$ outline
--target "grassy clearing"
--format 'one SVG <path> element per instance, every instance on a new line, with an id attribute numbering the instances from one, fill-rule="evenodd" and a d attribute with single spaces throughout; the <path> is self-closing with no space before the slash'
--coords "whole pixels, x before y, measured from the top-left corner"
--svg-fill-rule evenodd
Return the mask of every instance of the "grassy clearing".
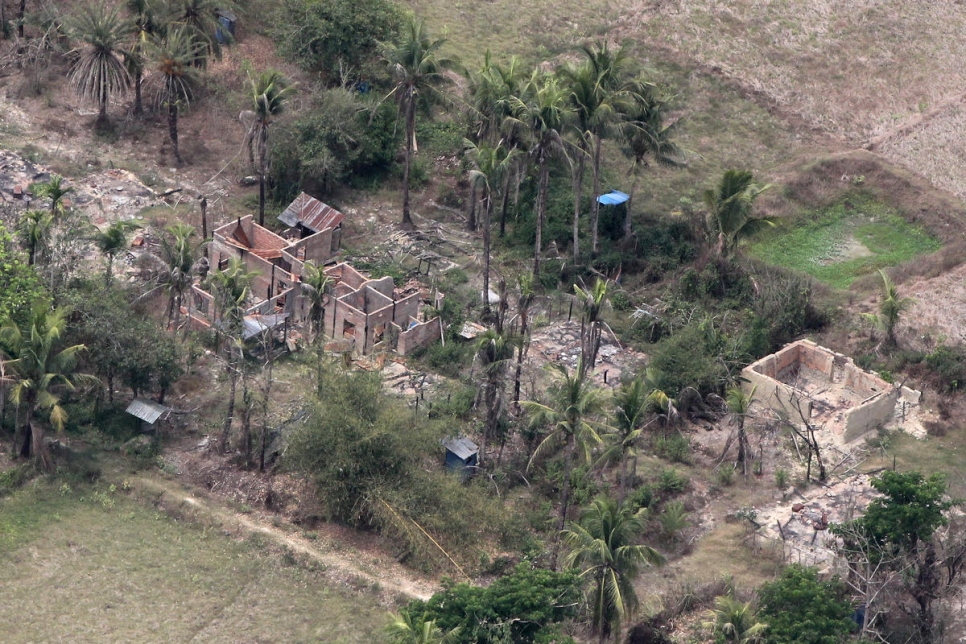
<path id="1" fill-rule="evenodd" d="M 749 248 L 751 254 L 765 261 L 803 271 L 836 288 L 846 288 L 857 278 L 884 267 L 893 266 L 917 256 L 934 252 L 942 245 L 921 228 L 908 223 L 893 209 L 879 202 L 863 197 L 845 199 L 825 209 L 808 213 L 800 217 L 782 222 L 772 230 L 764 231 Z"/>
<path id="2" fill-rule="evenodd" d="M 268 641 L 358 643 L 377 641 L 387 615 L 374 598 L 339 590 L 321 571 L 301 568 L 288 558 L 269 554 L 254 540 L 238 544 L 212 529 L 192 528 L 139 505 L 119 490 L 63 487 L 42 480 L 0 501 L 0 560 L 5 570 L 0 589 L 5 598 L 0 607 L 5 642 L 203 641 L 210 642 Z"/>

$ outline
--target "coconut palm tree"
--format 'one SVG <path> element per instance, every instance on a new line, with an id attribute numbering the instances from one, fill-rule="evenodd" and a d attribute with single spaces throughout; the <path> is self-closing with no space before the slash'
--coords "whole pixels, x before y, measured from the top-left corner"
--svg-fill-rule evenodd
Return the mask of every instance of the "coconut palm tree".
<path id="1" fill-rule="evenodd" d="M 317 360 L 317 395 L 321 399 L 323 383 L 324 330 L 325 307 L 331 296 L 331 280 L 322 267 L 309 260 L 303 264 L 300 283 L 302 292 L 308 300 L 310 309 L 309 314 L 313 336 L 313 342 L 316 346 Z"/>
<path id="2" fill-rule="evenodd" d="M 216 0 L 172 0 L 167 7 L 172 17 L 172 23 L 178 26 L 194 41 L 200 44 L 200 48 L 195 54 L 192 64 L 197 67 L 203 67 L 208 56 L 213 56 L 220 61 L 221 55 L 221 49 L 219 41 L 215 36 L 219 29 L 217 10 L 221 7 Z"/>
<path id="3" fill-rule="evenodd" d="M 549 364 L 548 369 L 556 381 L 553 399 L 549 406 L 535 401 L 522 401 L 522 405 L 530 415 L 530 425 L 535 428 L 548 428 L 547 434 L 532 455 L 528 468 L 532 466 L 535 459 L 557 447 L 563 452 L 564 466 L 558 523 L 558 534 L 564 529 L 570 501 L 571 473 L 574 465 L 581 456 L 588 465 L 592 463 L 593 449 L 603 443 L 601 432 L 607 427 L 594 419 L 603 409 L 603 393 L 585 378 L 585 371 L 582 366 L 582 358 L 578 358 L 577 366 L 572 372 L 560 363 Z M 551 567 L 555 569 L 559 547 L 559 540 L 554 547 L 551 559 Z"/>
<path id="4" fill-rule="evenodd" d="M 568 104 L 566 88 L 553 76 L 535 70 L 522 95 L 511 97 L 511 105 L 514 115 L 508 121 L 511 131 L 526 139 L 528 152 L 537 169 L 538 182 L 535 208 L 536 218 L 536 230 L 533 275 L 539 280 L 542 245 L 542 231 L 545 220 L 549 187 L 549 166 L 552 158 L 563 158 L 569 160 L 561 133 L 572 111 Z"/>
<path id="5" fill-rule="evenodd" d="M 885 335 L 886 342 L 893 347 L 896 343 L 895 330 L 902 314 L 910 308 L 915 302 L 912 298 L 901 297 L 896 286 L 884 269 L 879 269 L 879 274 L 882 280 L 883 286 L 882 300 L 879 304 L 879 314 L 864 314 L 872 322 L 875 328 Z"/>
<path id="6" fill-rule="evenodd" d="M 597 497 L 582 515 L 579 523 L 571 523 L 563 535 L 563 541 L 570 549 L 567 559 L 567 566 L 580 570 L 580 575 L 591 583 L 587 596 L 591 614 L 591 622 L 602 644 L 612 635 L 615 643 L 619 641 L 622 623 L 636 612 L 638 602 L 633 583 L 642 566 L 663 564 L 663 558 L 657 551 L 647 545 L 635 545 L 645 529 L 646 508 L 633 513 L 630 508 L 622 507 L 608 497 Z"/>
<path id="7" fill-rule="evenodd" d="M 465 153 L 471 165 L 470 180 L 474 187 L 479 187 L 482 195 L 484 257 L 483 286 L 483 294 L 484 314 L 489 314 L 489 294 L 492 217 L 496 192 L 503 183 L 503 179 L 509 174 L 514 159 L 519 153 L 515 150 L 509 150 L 498 144 L 494 146 L 486 143 L 476 144 L 464 139 Z"/>
<path id="8" fill-rule="evenodd" d="M 268 150 L 269 126 L 276 117 L 282 113 L 285 103 L 295 90 L 280 72 L 273 70 L 267 70 L 255 76 L 249 75 L 249 89 L 251 93 L 253 111 L 255 116 L 246 136 L 246 142 L 252 167 L 259 177 L 259 225 L 264 226 L 265 182 L 269 159 Z"/>
<path id="9" fill-rule="evenodd" d="M 455 61 L 441 56 L 439 51 L 445 42 L 444 38 L 432 40 L 422 21 L 410 16 L 403 26 L 397 42 L 382 46 L 382 56 L 388 67 L 394 86 L 389 95 L 395 98 L 406 128 L 406 142 L 403 178 L 403 228 L 413 228 L 410 210 L 410 176 L 412 157 L 418 150 L 415 131 L 417 103 L 422 95 L 428 99 L 441 97 L 441 87 L 450 83 L 444 71 L 455 66 Z"/>
<path id="10" fill-rule="evenodd" d="M 44 423 L 34 421 L 39 411 L 46 415 L 46 420 L 58 431 L 63 430 L 69 415 L 61 405 L 61 392 L 72 391 L 81 386 L 99 384 L 99 380 L 93 376 L 76 372 L 78 355 L 85 349 L 84 345 L 76 345 L 60 348 L 60 340 L 66 331 L 68 310 L 61 308 L 51 310 L 46 301 L 39 301 L 34 304 L 31 316 L 22 328 L 8 317 L 0 327 L 0 347 L 3 351 L 7 376 L 12 381 L 11 398 L 18 410 L 24 410 L 24 423 L 20 453 L 23 457 L 33 457 L 40 471 L 49 472 L 53 470 L 53 462 L 44 439 Z"/>
<path id="11" fill-rule="evenodd" d="M 753 399 L 755 387 L 747 394 L 739 387 L 731 387 L 726 394 L 726 402 L 728 409 L 732 416 L 732 422 L 738 425 L 738 447 L 737 462 L 741 467 L 743 475 L 747 476 L 748 442 L 745 424 Z"/>
<path id="12" fill-rule="evenodd" d="M 481 391 L 486 409 L 486 418 L 479 453 L 479 464 L 484 465 L 488 441 L 498 435 L 500 423 L 505 414 L 505 383 L 506 369 L 513 357 L 515 347 L 518 343 L 518 339 L 507 333 L 500 333 L 492 329 L 488 329 L 476 339 L 476 355 L 482 368 L 483 380 Z"/>
<path id="13" fill-rule="evenodd" d="M 180 320 L 180 311 L 186 291 L 191 287 L 197 263 L 201 258 L 202 252 L 207 244 L 207 240 L 193 241 L 195 228 L 186 224 L 175 224 L 166 229 L 167 234 L 161 237 L 161 255 L 154 260 L 161 264 L 163 272 L 161 279 L 169 297 L 166 320 L 169 326 L 174 318 L 174 328 L 177 328 Z"/>
<path id="14" fill-rule="evenodd" d="M 741 241 L 765 227 L 774 226 L 775 222 L 769 218 L 756 218 L 752 216 L 754 204 L 758 197 L 771 186 L 760 187 L 753 182 L 753 175 L 750 171 L 738 170 L 727 170 L 714 188 L 705 191 L 703 199 L 708 210 L 707 225 L 711 236 L 717 239 L 717 253 L 719 257 L 726 258 L 730 257 L 737 251 Z"/>
<path id="15" fill-rule="evenodd" d="M 48 181 L 36 183 L 31 185 L 30 189 L 33 195 L 38 198 L 50 200 L 50 211 L 53 221 L 57 222 L 57 219 L 64 215 L 66 210 L 65 201 L 65 197 L 69 194 L 74 191 L 74 188 L 65 186 L 63 176 L 52 174 Z"/>
<path id="16" fill-rule="evenodd" d="M 722 637 L 725 642 L 737 644 L 753 644 L 763 641 L 767 625 L 757 621 L 755 612 L 751 604 L 742 602 L 728 595 L 724 595 L 715 598 L 715 608 L 708 610 L 704 626 Z"/>
<path id="17" fill-rule="evenodd" d="M 128 87 L 130 79 L 120 56 L 124 44 L 131 30 L 131 24 L 123 17 L 119 6 L 109 8 L 102 3 L 84 5 L 70 25 L 70 34 L 83 43 L 79 51 L 79 56 L 71 68 L 68 76 L 70 84 L 76 93 L 83 98 L 97 102 L 99 111 L 95 126 L 98 131 L 104 131 L 109 125 L 107 110 L 111 96 L 121 92 Z"/>
<path id="18" fill-rule="evenodd" d="M 135 95 L 133 111 L 135 115 L 141 115 L 143 111 L 142 89 L 145 67 L 147 63 L 147 43 L 161 32 L 163 18 L 159 16 L 158 5 L 148 0 L 126 0 L 125 4 L 133 26 L 133 37 L 127 48 L 123 53 L 126 70 L 132 79 Z"/>
<path id="19" fill-rule="evenodd" d="M 582 367 L 588 371 L 593 370 L 600 345 L 604 323 L 601 316 L 606 301 L 607 289 L 607 282 L 597 277 L 592 288 L 585 290 L 575 284 L 574 288 L 575 294 L 583 310 L 581 318 L 581 345 Z"/>
<path id="20" fill-rule="evenodd" d="M 680 167 L 686 165 L 686 152 L 675 143 L 679 120 L 669 124 L 666 120 L 671 100 L 658 96 L 650 83 L 639 83 L 632 93 L 633 106 L 626 116 L 626 120 L 622 129 L 622 135 L 625 146 L 625 154 L 633 159 L 632 174 L 633 178 L 625 211 L 624 232 L 625 239 L 632 235 L 632 206 L 642 167 L 647 167 L 650 159 L 659 165 L 669 167 Z"/>
<path id="21" fill-rule="evenodd" d="M 196 39 L 189 31 L 182 27 L 169 27 L 164 34 L 151 39 L 148 48 L 150 66 L 153 71 L 151 81 L 155 86 L 156 99 L 159 106 L 167 110 L 168 130 L 174 158 L 178 165 L 183 165 L 183 160 L 180 153 L 178 135 L 178 118 L 180 110 L 188 106 L 191 100 L 193 84 L 198 80 L 194 63 L 204 55 L 204 43 Z"/>
<path id="22" fill-rule="evenodd" d="M 28 265 L 35 265 L 38 253 L 41 258 L 46 257 L 49 250 L 53 217 L 50 213 L 40 210 L 30 210 L 22 215 L 19 222 L 19 231 L 22 244 L 28 249 Z"/>
<path id="23" fill-rule="evenodd" d="M 644 377 L 638 376 L 629 382 L 623 384 L 614 396 L 615 403 L 614 432 L 611 436 L 611 446 L 603 457 L 609 460 L 617 457 L 620 462 L 618 504 L 623 504 L 626 494 L 628 481 L 636 477 L 636 472 L 628 472 L 629 461 L 633 458 L 636 466 L 636 445 L 642 433 L 644 424 L 650 409 L 650 397 Z"/>
<path id="24" fill-rule="evenodd" d="M 534 298 L 533 282 L 532 277 L 528 272 L 518 275 L 519 296 L 517 302 L 517 311 L 520 322 L 520 331 L 519 335 L 520 341 L 518 348 L 516 369 L 515 373 L 513 402 L 519 409 L 522 369 L 523 363 L 529 344 L 529 310 Z"/>
<path id="25" fill-rule="evenodd" d="M 445 633 L 437 625 L 435 621 L 430 619 L 424 614 L 418 615 L 407 609 L 403 609 L 398 615 L 394 615 L 392 623 L 387 626 L 386 631 L 390 644 L 450 644 L 458 641 L 459 627 Z"/>
<path id="26" fill-rule="evenodd" d="M 226 364 L 230 385 L 227 413 L 219 443 L 221 451 L 226 451 L 233 420 L 238 377 L 243 357 L 243 326 L 245 305 L 251 292 L 251 285 L 256 273 L 247 270 L 244 263 L 238 257 L 231 257 L 225 270 L 216 270 L 209 277 L 209 285 L 215 300 L 217 321 L 216 326 L 225 339 L 227 357 Z"/>
<path id="27" fill-rule="evenodd" d="M 105 287 L 110 288 L 113 277 L 113 263 L 116 255 L 128 246 L 127 234 L 140 226 L 134 221 L 117 221 L 112 224 L 104 231 L 98 231 L 94 236 L 94 241 L 99 250 L 106 256 Z"/>

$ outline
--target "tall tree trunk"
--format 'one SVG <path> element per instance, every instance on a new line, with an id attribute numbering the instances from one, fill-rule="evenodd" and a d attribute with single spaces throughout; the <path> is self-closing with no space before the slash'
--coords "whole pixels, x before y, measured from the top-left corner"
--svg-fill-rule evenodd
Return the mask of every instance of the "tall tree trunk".
<path id="1" fill-rule="evenodd" d="M 24 28 L 26 5 L 26 0 L 20 0 L 19 10 L 18 17 L 18 37 L 22 39 L 24 36 Z"/>
<path id="2" fill-rule="evenodd" d="M 231 428 L 233 421 L 238 376 L 234 356 L 234 349 L 228 358 L 228 368 L 230 380 L 230 388 L 227 412 L 219 443 L 220 452 L 227 452 Z"/>
<path id="3" fill-rule="evenodd" d="M 267 157 L 267 135 L 268 137 L 267 123 L 263 123 L 259 130 L 259 225 L 264 227 L 265 201 L 265 177 L 267 170 L 266 155 Z"/>
<path id="4" fill-rule="evenodd" d="M 105 275 L 105 288 L 110 289 L 112 282 L 112 268 L 114 257 L 114 253 L 107 253 L 107 265 Z"/>
<path id="5" fill-rule="evenodd" d="M 53 471 L 53 462 L 45 441 L 45 434 L 43 426 L 39 423 L 33 423 L 28 416 L 28 426 L 31 436 L 31 449 L 37 466 L 40 471 L 44 473 L 49 473 Z"/>
<path id="6" fill-rule="evenodd" d="M 528 346 L 529 342 L 528 337 L 528 324 L 529 306 L 523 307 L 520 312 L 521 328 L 521 342 L 518 350 L 518 354 L 514 384 L 514 393 L 513 400 L 515 405 L 519 410 L 519 405 L 521 386 L 522 367 Z"/>
<path id="7" fill-rule="evenodd" d="M 262 394 L 262 420 L 261 435 L 259 455 L 259 472 L 265 472 L 265 462 L 268 438 L 269 412 L 269 404 L 271 397 L 271 391 L 273 383 L 274 353 L 271 346 L 269 346 L 268 358 L 266 366 L 268 372 L 265 376 L 265 383 Z"/>
<path id="8" fill-rule="evenodd" d="M 628 200 L 626 203 L 623 235 L 625 240 L 629 239 L 632 233 L 632 216 L 631 214 L 633 201 L 638 184 L 639 179 L 638 162 L 639 161 L 635 160 L 632 171 L 633 178 Z"/>
<path id="9" fill-rule="evenodd" d="M 738 451 L 737 460 L 741 467 L 743 476 L 747 476 L 747 437 L 744 425 L 744 417 L 739 418 L 738 437 Z"/>
<path id="10" fill-rule="evenodd" d="M 565 459 L 561 497 L 561 505 L 558 520 L 557 531 L 551 556 L 551 570 L 556 572 L 562 532 L 564 528 L 569 507 L 570 495 L 570 481 L 573 463 L 576 453 L 576 441 L 574 436 L 568 436 L 567 443 L 565 450 Z"/>
<path id="11" fill-rule="evenodd" d="M 490 257 L 492 201 L 492 195 L 487 187 L 484 199 L 483 211 L 484 215 L 483 230 L 484 252 L 483 291 L 483 308 L 484 316 L 488 316 L 490 311 L 489 291 L 490 275 Z"/>
<path id="12" fill-rule="evenodd" d="M 207 220 L 207 208 L 208 204 L 206 196 L 202 195 L 200 202 L 201 215 L 201 219 L 202 239 L 205 240 L 208 238 Z"/>
<path id="13" fill-rule="evenodd" d="M 179 166 L 183 165 L 183 160 L 180 153 L 178 138 L 178 107 L 176 102 L 169 102 L 168 107 L 168 123 L 169 137 L 172 145 L 173 155 L 177 165 Z"/>
<path id="14" fill-rule="evenodd" d="M 35 262 L 36 243 L 32 241 L 29 245 L 28 252 L 28 265 L 33 266 Z"/>
<path id="15" fill-rule="evenodd" d="M 578 150 L 578 160 L 575 168 L 573 180 L 574 198 L 573 231 L 573 261 L 575 268 L 579 263 L 579 220 L 583 191 L 582 187 L 584 170 L 584 155 L 583 150 Z"/>
<path id="16" fill-rule="evenodd" d="M 628 476 L 627 468 L 628 460 L 626 454 L 622 453 L 621 458 L 621 465 L 619 486 L 618 495 L 618 506 L 623 505 L 626 495 L 627 480 Z"/>
<path id="17" fill-rule="evenodd" d="M 410 211 L 410 172 L 414 146 L 413 141 L 415 133 L 415 96 L 407 95 L 406 114 L 406 149 L 404 161 L 403 190 L 403 212 L 402 227 L 405 229 L 413 229 L 414 225 Z"/>
<path id="18" fill-rule="evenodd" d="M 599 203 L 597 200 L 600 190 L 600 176 L 601 154 L 602 140 L 599 136 L 595 136 L 594 147 L 593 174 L 593 191 L 591 203 L 592 247 L 592 254 L 596 256 L 598 249 L 598 235 Z"/>
<path id="19" fill-rule="evenodd" d="M 501 211 L 499 229 L 499 235 L 502 239 L 505 235 L 505 224 L 507 215 L 509 198 L 510 177 L 510 173 L 508 172 L 504 180 L 502 196 Z"/>
<path id="20" fill-rule="evenodd" d="M 467 230 L 471 232 L 475 232 L 477 225 L 476 217 L 477 197 L 477 182 L 474 180 L 471 187 L 471 195 L 468 212 L 467 221 Z"/>
<path id="21" fill-rule="evenodd" d="M 536 204 L 536 232 L 534 256 L 534 264 L 533 273 L 535 281 L 539 282 L 541 253 L 542 247 L 542 230 L 544 223 L 547 196 L 549 180 L 549 166 L 546 159 L 539 160 L 539 171 L 538 188 Z"/>
<path id="22" fill-rule="evenodd" d="M 143 114 L 142 90 L 143 76 L 143 71 L 139 68 L 135 74 L 134 82 L 135 98 L 133 113 L 139 116 Z"/>

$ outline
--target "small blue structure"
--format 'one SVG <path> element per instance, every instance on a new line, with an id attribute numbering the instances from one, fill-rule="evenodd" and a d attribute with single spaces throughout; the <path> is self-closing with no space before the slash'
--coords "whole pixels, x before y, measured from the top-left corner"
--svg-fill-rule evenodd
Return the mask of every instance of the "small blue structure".
<path id="1" fill-rule="evenodd" d="M 615 206 L 627 202 L 630 198 L 628 194 L 613 189 L 611 192 L 598 196 L 597 201 L 602 205 L 610 205 Z"/>
<path id="2" fill-rule="evenodd" d="M 465 478 L 470 475 L 472 470 L 468 469 L 477 466 L 479 448 L 474 442 L 465 437 L 457 437 L 459 438 L 448 439 L 443 441 L 443 446 L 446 450 L 446 455 L 445 460 L 447 469 L 461 472 Z"/>
<path id="3" fill-rule="evenodd" d="M 216 13 L 218 23 L 215 35 L 219 44 L 225 45 L 234 41 L 235 31 L 237 21 L 237 17 L 230 11 L 219 9 Z"/>

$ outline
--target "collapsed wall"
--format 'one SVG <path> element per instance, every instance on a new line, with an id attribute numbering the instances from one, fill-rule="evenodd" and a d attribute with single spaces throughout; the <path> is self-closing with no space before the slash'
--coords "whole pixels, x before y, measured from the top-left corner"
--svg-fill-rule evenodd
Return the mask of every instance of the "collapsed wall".
<path id="1" fill-rule="evenodd" d="M 893 416 L 900 393 L 899 387 L 888 383 L 877 375 L 860 369 L 852 359 L 806 340 L 800 340 L 746 367 L 742 372 L 745 392 L 754 392 L 754 399 L 796 424 L 821 424 L 841 437 L 842 442 L 849 443 L 888 422 Z"/>

